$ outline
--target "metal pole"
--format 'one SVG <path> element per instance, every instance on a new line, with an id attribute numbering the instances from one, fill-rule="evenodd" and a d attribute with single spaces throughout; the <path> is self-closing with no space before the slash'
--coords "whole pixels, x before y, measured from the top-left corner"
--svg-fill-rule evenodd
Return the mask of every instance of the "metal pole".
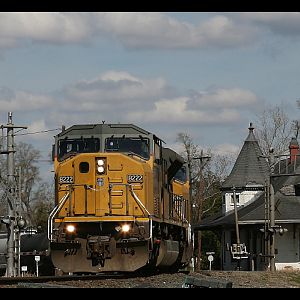
<path id="1" fill-rule="evenodd" d="M 8 154 L 7 159 L 7 168 L 8 172 L 7 175 L 9 191 L 11 195 L 14 195 L 14 156 L 13 133 L 12 112 L 8 113 L 7 136 L 7 150 Z M 7 250 L 7 277 L 14 277 L 14 227 L 15 223 L 14 218 L 15 216 L 14 211 L 15 203 L 11 203 L 11 205 L 8 205 L 8 216 L 10 221 L 7 226 L 8 231 Z"/>
<path id="2" fill-rule="evenodd" d="M 275 265 L 275 228 L 274 230 L 275 222 L 275 200 L 274 189 L 272 183 L 270 183 L 270 227 L 272 231 L 271 230 L 270 243 L 270 271 L 274 271 L 276 270 Z"/>
<path id="3" fill-rule="evenodd" d="M 269 182 L 266 182 L 265 185 L 264 189 L 265 195 L 265 215 L 264 234 L 264 256 L 265 254 L 264 262 L 269 262 L 270 248 L 270 240 L 269 236 L 270 220 L 269 216 L 270 210 L 269 211 L 270 204 L 270 200 L 269 202 L 270 197 L 269 188 Z"/>
<path id="4" fill-rule="evenodd" d="M 236 192 L 235 187 L 233 187 L 233 195 L 234 207 L 235 221 L 236 233 L 237 245 L 237 249 L 241 254 L 240 243 L 240 236 L 239 232 L 238 217 L 237 207 Z M 238 262 L 237 270 L 239 270 L 241 269 L 240 265 L 240 261 L 241 257 L 240 259 L 239 257 Z"/>
<path id="5" fill-rule="evenodd" d="M 205 165 L 206 159 L 207 161 L 212 157 L 208 156 L 204 156 L 203 151 L 204 150 L 201 150 L 200 157 L 194 157 L 191 159 L 199 159 L 200 161 L 199 171 L 196 177 L 199 176 L 199 188 L 197 194 L 198 213 L 196 222 L 200 223 L 202 219 L 203 210 L 204 192 L 204 188 L 203 172 Z M 198 230 L 198 251 L 197 255 L 198 259 L 198 262 L 196 266 L 198 271 L 200 271 L 201 267 L 201 262 L 200 260 L 202 252 L 202 232 Z"/>
<path id="6" fill-rule="evenodd" d="M 36 276 L 39 277 L 39 269 L 38 260 L 36 260 Z"/>
<path id="7" fill-rule="evenodd" d="M 235 187 L 233 187 L 233 196 L 234 206 L 235 222 L 236 232 L 237 246 L 239 250 L 240 244 L 240 237 L 239 233 L 238 216 L 237 209 L 236 192 Z"/>
<path id="8" fill-rule="evenodd" d="M 268 229 L 271 229 L 270 233 L 270 271 L 275 271 L 275 228 L 274 230 L 275 222 L 275 197 L 274 188 L 272 184 L 272 175 L 274 171 L 274 160 L 275 162 L 274 154 L 274 150 L 272 147 L 269 151 L 270 157 L 270 166 L 269 187 L 269 201 L 270 205 L 269 209 L 270 213 L 269 212 L 270 222 L 270 228 Z"/>
<path id="9" fill-rule="evenodd" d="M 21 230 L 18 225 L 18 227 L 16 233 L 16 239 L 17 245 L 16 254 L 17 260 L 16 264 L 17 272 L 17 276 L 20 277 L 21 275 Z M 16 214 L 18 217 L 20 216 L 21 208 L 21 166 L 19 166 L 18 171 L 18 195 L 18 200 L 16 203 Z"/>
<path id="10" fill-rule="evenodd" d="M 6 128 L 7 130 L 7 148 L 5 151 L 0 148 L 0 154 L 7 154 L 7 202 L 8 206 L 7 213 L 7 221 L 6 225 L 7 229 L 7 262 L 6 277 L 14 277 L 16 274 L 17 266 L 19 258 L 18 254 L 18 250 L 19 246 L 15 240 L 15 228 L 17 215 L 16 214 L 16 196 L 15 169 L 14 155 L 15 151 L 14 146 L 14 129 L 17 128 L 27 129 L 27 126 L 14 126 L 12 119 L 12 112 L 8 112 L 8 121 L 7 125 L 1 125 L 2 133 L 3 137 L 3 129 Z"/>

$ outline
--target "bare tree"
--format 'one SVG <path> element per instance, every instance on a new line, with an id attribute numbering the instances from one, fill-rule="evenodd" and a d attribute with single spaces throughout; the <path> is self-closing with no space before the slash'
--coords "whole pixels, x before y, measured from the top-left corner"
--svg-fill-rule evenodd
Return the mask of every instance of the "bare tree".
<path id="1" fill-rule="evenodd" d="M 296 139 L 298 139 L 299 132 L 300 128 L 300 122 L 297 120 L 293 120 L 292 123 L 292 127 L 295 134 Z"/>
<path id="2" fill-rule="evenodd" d="M 298 122 L 290 119 L 283 104 L 281 105 L 271 106 L 263 110 L 261 114 L 257 116 L 256 131 L 256 136 L 260 145 L 260 147 L 264 155 L 268 156 L 270 148 L 273 148 L 275 154 L 279 155 L 285 153 L 288 148 L 290 141 L 292 136 L 298 135 L 299 127 Z"/>
<path id="3" fill-rule="evenodd" d="M 231 161 L 228 157 L 219 155 L 213 155 L 209 149 L 208 154 L 203 155 L 203 150 L 199 150 L 199 146 L 194 143 L 192 138 L 187 133 L 179 133 L 177 136 L 177 141 L 182 143 L 184 150 L 181 154 L 185 159 L 189 165 L 191 190 L 190 197 L 191 195 L 192 213 L 192 223 L 196 224 L 200 222 L 205 214 L 214 213 L 221 209 L 221 198 L 220 185 L 222 180 L 228 173 Z M 197 240 L 196 244 L 197 250 L 197 262 L 196 269 L 200 271 L 200 261 L 202 254 L 202 235 L 200 231 L 196 235 Z"/>
<path id="4" fill-rule="evenodd" d="M 212 214 L 218 213 L 220 209 L 221 205 L 221 193 L 220 188 L 223 181 L 227 177 L 234 162 L 235 158 L 233 155 L 221 155 L 212 153 L 210 149 L 208 152 L 211 157 L 204 170 L 204 178 L 205 182 L 204 199 L 202 214 L 202 218 Z"/>
<path id="5" fill-rule="evenodd" d="M 34 218 L 32 205 L 33 199 L 33 194 L 35 185 L 41 180 L 39 176 L 39 172 L 38 161 L 41 156 L 40 152 L 34 148 L 31 144 L 27 144 L 22 142 L 20 142 L 17 147 L 18 151 L 16 153 L 15 158 L 16 164 L 16 168 L 21 167 L 21 200 L 22 210 L 26 213 L 26 217 L 32 226 L 34 223 Z"/>
<path id="6" fill-rule="evenodd" d="M 15 174 L 18 175 L 18 168 L 21 167 L 21 181 L 20 179 L 21 187 L 21 212 L 23 216 L 27 219 L 28 225 L 36 225 L 34 209 L 39 198 L 37 195 L 41 195 L 41 190 L 44 185 L 43 184 L 39 175 L 39 167 L 38 163 L 41 156 L 40 151 L 36 149 L 30 144 L 21 142 L 16 145 L 17 150 L 15 154 Z M 7 171 L 7 162 L 5 157 L 1 156 L 0 161 L 1 181 L 6 185 L 7 177 L 6 178 Z M 15 181 L 16 190 L 19 185 L 19 180 L 16 175 L 16 183 Z M 5 195 L 5 191 L 1 191 L 0 195 L 4 192 L 4 201 L 6 201 Z M 45 197 L 40 197 L 40 199 L 48 199 Z"/>
<path id="7" fill-rule="evenodd" d="M 47 222 L 50 211 L 53 209 L 54 205 L 54 197 L 55 199 L 54 190 L 54 182 L 52 183 L 44 183 L 46 182 L 39 184 L 37 190 L 33 193 L 32 200 L 33 205 L 32 206 L 34 224 L 36 227 L 40 227 L 43 230 L 47 230 Z"/>

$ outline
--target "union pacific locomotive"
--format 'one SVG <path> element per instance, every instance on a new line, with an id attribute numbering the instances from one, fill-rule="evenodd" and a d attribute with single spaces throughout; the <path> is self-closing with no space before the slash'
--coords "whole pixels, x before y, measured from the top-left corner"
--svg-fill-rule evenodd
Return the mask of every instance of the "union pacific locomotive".
<path id="1" fill-rule="evenodd" d="M 110 271 L 128 271 L 165 269 L 175 271 L 188 265 L 191 259 L 193 243 L 190 222 L 190 207 L 188 170 L 183 158 L 171 149 L 163 147 L 163 141 L 153 134 L 132 124 L 108 124 L 75 125 L 63 130 L 54 138 L 53 155 L 55 174 L 55 185 L 56 205 L 48 218 L 48 234 L 52 263 L 62 273 L 96 273 Z"/>

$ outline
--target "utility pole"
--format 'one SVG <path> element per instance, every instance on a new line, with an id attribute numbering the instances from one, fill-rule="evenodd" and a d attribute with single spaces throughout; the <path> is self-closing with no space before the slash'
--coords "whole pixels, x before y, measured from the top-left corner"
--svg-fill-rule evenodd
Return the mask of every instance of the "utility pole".
<path id="1" fill-rule="evenodd" d="M 237 246 L 239 250 L 240 244 L 240 236 L 239 231 L 238 216 L 237 207 L 236 190 L 234 186 L 233 189 L 233 193 L 234 209 L 235 218 L 236 234 Z"/>
<path id="2" fill-rule="evenodd" d="M 192 159 L 196 160 L 196 159 L 200 161 L 199 171 L 197 175 L 192 179 L 191 178 L 191 183 L 194 183 L 194 178 L 195 180 L 198 176 L 199 178 L 199 189 L 197 195 L 198 212 L 196 215 L 198 216 L 196 222 L 201 222 L 203 209 L 203 198 L 205 185 L 204 187 L 203 172 L 203 170 L 206 162 L 210 160 L 211 156 L 205 155 L 207 156 L 204 155 L 203 150 L 201 150 L 200 157 L 193 157 Z M 196 268 L 199 272 L 201 269 L 201 264 L 202 244 L 202 236 L 201 231 L 198 231 L 198 239 L 197 237 L 198 246 L 197 259 L 198 257 Z"/>
<path id="3" fill-rule="evenodd" d="M 236 234 L 236 238 L 237 250 L 240 254 L 241 253 L 241 249 L 240 234 L 239 230 L 238 217 L 237 204 L 236 189 L 234 185 L 233 187 L 233 194 L 234 210 L 235 220 Z M 239 257 L 238 262 L 237 270 L 240 270 L 241 268 L 240 264 L 241 258 L 240 259 Z"/>
<path id="4" fill-rule="evenodd" d="M 270 156 L 270 169 L 271 173 L 269 179 L 269 193 L 270 209 L 269 207 L 270 215 L 270 229 L 272 230 L 270 238 L 270 271 L 275 271 L 275 220 L 275 197 L 274 188 L 272 182 L 272 175 L 274 171 L 274 150 L 272 149 L 271 148 L 269 152 Z"/>
<path id="5" fill-rule="evenodd" d="M 275 242 L 276 230 L 281 228 L 284 233 L 286 229 L 282 228 L 282 227 L 275 224 L 275 193 L 273 183 L 273 177 L 279 177 L 288 175 L 293 176 L 300 175 L 295 173 L 293 174 L 280 174 L 280 160 L 279 163 L 279 169 L 278 174 L 274 174 L 275 162 L 274 148 L 269 149 L 269 155 L 267 158 L 269 162 L 269 174 L 265 189 L 266 194 L 265 199 L 265 223 L 264 228 L 260 231 L 264 231 L 265 243 L 265 252 L 268 254 L 266 255 L 269 259 L 270 267 L 270 271 L 272 272 L 276 271 L 275 256 Z M 275 156 L 279 158 L 281 156 Z"/>
<path id="6" fill-rule="evenodd" d="M 14 234 L 16 225 L 17 225 L 16 220 L 16 196 L 15 189 L 16 185 L 15 178 L 15 168 L 14 155 L 15 151 L 14 138 L 14 129 L 17 128 L 27 129 L 27 126 L 14 126 L 12 119 L 12 112 L 8 112 L 8 121 L 7 125 L 1 125 L 1 129 L 6 128 L 7 130 L 7 147 L 6 151 L 1 151 L 0 154 L 7 154 L 7 193 L 8 211 L 8 215 L 5 223 L 7 227 L 8 238 L 7 243 L 7 266 L 6 277 L 12 277 L 16 276 L 15 260 L 18 260 L 18 256 L 16 256 L 15 249 L 15 238 Z"/>

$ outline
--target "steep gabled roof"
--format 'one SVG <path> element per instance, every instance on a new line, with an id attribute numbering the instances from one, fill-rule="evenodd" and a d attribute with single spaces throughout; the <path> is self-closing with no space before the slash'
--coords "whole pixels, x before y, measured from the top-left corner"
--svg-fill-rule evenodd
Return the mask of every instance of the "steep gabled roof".
<path id="1" fill-rule="evenodd" d="M 275 193 L 275 223 L 300 223 L 300 198 L 299 191 L 296 192 L 296 186 L 300 186 L 300 158 L 295 162 L 290 163 L 290 157 L 277 162 L 274 167 L 274 175 L 281 175 L 285 173 L 286 176 L 276 176 L 272 178 L 272 182 Z M 263 224 L 265 217 L 265 197 L 264 192 L 261 192 L 257 198 L 243 206 L 238 208 L 238 219 L 240 225 Z M 235 225 L 235 216 L 233 210 L 225 214 L 217 214 L 204 219 L 198 224 L 194 226 L 194 230 L 203 230 Z"/>
<path id="2" fill-rule="evenodd" d="M 248 185 L 264 185 L 268 175 L 269 170 L 268 165 L 266 158 L 262 158 L 262 152 L 260 148 L 257 140 L 253 132 L 254 128 L 250 122 L 249 133 L 240 152 L 233 168 L 230 174 L 226 179 L 222 185 L 222 190 L 230 189 L 233 187 L 245 187 Z"/>

